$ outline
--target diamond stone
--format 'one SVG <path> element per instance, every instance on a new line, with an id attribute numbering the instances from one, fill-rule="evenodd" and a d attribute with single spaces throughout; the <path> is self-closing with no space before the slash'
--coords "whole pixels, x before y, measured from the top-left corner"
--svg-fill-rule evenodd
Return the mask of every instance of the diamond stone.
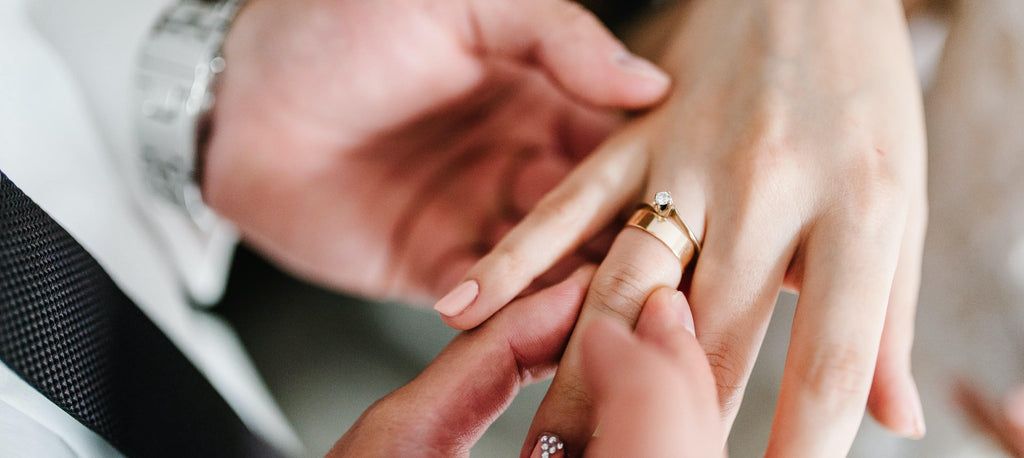
<path id="1" fill-rule="evenodd" d="M 672 204 L 672 198 L 670 193 L 666 191 L 661 191 L 663 192 L 658 192 L 655 196 L 655 204 L 663 207 Z"/>

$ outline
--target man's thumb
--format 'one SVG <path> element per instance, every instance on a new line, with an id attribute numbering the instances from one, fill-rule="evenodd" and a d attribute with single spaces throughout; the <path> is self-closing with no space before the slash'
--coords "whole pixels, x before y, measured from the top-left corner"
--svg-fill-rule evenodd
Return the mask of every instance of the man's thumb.
<path id="1" fill-rule="evenodd" d="M 555 81 L 576 97 L 594 105 L 630 109 L 644 108 L 658 102 L 666 93 L 670 85 L 670 78 L 655 65 L 629 52 L 600 22 L 592 13 L 575 3 L 565 0 L 524 0 L 520 1 L 466 0 L 470 11 L 470 45 L 485 54 L 503 56 L 538 65 Z"/>

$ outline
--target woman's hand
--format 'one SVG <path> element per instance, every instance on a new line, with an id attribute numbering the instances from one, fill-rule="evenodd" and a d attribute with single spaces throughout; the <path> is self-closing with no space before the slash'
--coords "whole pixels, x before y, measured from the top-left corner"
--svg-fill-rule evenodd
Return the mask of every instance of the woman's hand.
<path id="1" fill-rule="evenodd" d="M 332 448 L 328 457 L 403 456 L 435 456 L 440 457 L 469 456 L 470 449 L 492 423 L 508 406 L 520 388 L 551 376 L 575 322 L 586 288 L 593 275 L 594 267 L 582 267 L 561 283 L 514 302 L 481 327 L 459 334 L 418 377 L 404 386 L 373 404 Z"/>
<path id="2" fill-rule="evenodd" d="M 513 3 L 484 0 L 283 1 L 255 0 L 247 3 L 234 23 L 223 49 L 228 66 L 220 81 L 203 175 L 204 198 L 221 214 L 233 221 L 249 241 L 295 273 L 340 289 L 373 297 L 416 301 L 437 296 L 449 287 L 618 123 L 617 111 L 593 107 L 636 108 L 657 102 L 668 88 L 668 78 L 647 62 L 632 56 L 588 12 L 564 0 L 527 0 Z"/>
<path id="3" fill-rule="evenodd" d="M 449 325 L 466 330 L 478 324 L 518 294 L 521 289 L 617 215 L 661 191 L 671 191 L 681 217 L 703 242 L 703 251 L 694 265 L 688 291 L 701 343 L 708 356 L 717 383 L 724 427 L 732 424 L 780 288 L 787 287 L 801 292 L 768 454 L 772 456 L 841 456 L 850 448 L 866 403 L 877 419 L 900 434 L 917 437 L 925 433 L 920 404 L 909 366 L 926 212 L 925 187 L 925 145 L 921 101 L 900 3 L 894 0 L 836 0 L 809 2 L 762 0 L 696 0 L 688 7 L 679 32 L 663 61 L 677 85 L 667 103 L 623 128 L 540 202 L 465 278 L 478 295 L 444 298 L 439 305 Z M 632 325 L 646 296 L 658 286 L 679 286 L 684 271 L 678 259 L 654 237 L 632 227 L 621 230 L 588 291 L 578 328 L 603 315 Z M 589 421 L 594 396 L 580 381 L 583 370 L 579 337 L 572 338 L 554 381 L 532 425 L 529 438 L 543 431 L 559 433 L 573 446 L 587 442 L 597 425 Z"/>
<path id="4" fill-rule="evenodd" d="M 460 334 L 416 379 L 372 405 L 330 451 L 328 457 L 357 456 L 468 456 L 474 443 L 509 404 L 521 386 L 550 376 L 568 339 L 594 269 L 585 266 L 562 283 L 512 303 L 480 328 Z M 597 457 L 652 456 L 712 457 L 719 452 L 721 432 L 712 376 L 706 358 L 693 335 L 693 319 L 684 297 L 665 287 L 652 295 L 644 306 L 634 336 L 626 327 L 606 319 L 598 319 L 581 332 L 585 383 L 595 392 L 595 422 L 600 421 L 604 432 L 587 445 L 586 454 Z M 580 454 L 583 449 L 566 449 L 554 435 L 540 434 L 531 455 L 537 458 L 549 458 Z"/>

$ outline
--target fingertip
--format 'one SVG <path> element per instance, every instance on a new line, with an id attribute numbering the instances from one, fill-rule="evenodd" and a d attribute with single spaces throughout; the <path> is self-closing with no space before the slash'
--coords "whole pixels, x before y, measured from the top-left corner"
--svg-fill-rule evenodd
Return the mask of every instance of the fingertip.
<path id="1" fill-rule="evenodd" d="M 635 328 L 636 334 L 642 338 L 651 337 L 664 333 L 667 329 L 671 328 L 676 320 L 673 308 L 673 295 L 675 291 L 673 288 L 661 286 L 654 290 L 647 298 L 644 302 L 639 314 Z"/>
<path id="2" fill-rule="evenodd" d="M 649 296 L 642 309 L 636 327 L 636 333 L 643 338 L 655 338 L 665 334 L 677 332 L 680 327 L 686 330 L 690 335 L 695 337 L 693 316 L 688 303 L 683 293 L 671 287 L 660 287 Z"/>
<path id="3" fill-rule="evenodd" d="M 593 14 L 571 6 L 562 15 L 567 21 L 561 25 L 562 33 L 549 35 L 541 39 L 537 48 L 538 60 L 552 78 L 569 92 L 582 99 L 600 106 L 628 109 L 646 108 L 661 100 L 668 92 L 671 82 L 669 75 L 653 63 L 630 52 Z M 571 4 L 567 2 L 551 2 L 555 8 L 564 8 Z"/>
<path id="4" fill-rule="evenodd" d="M 880 370 L 872 386 L 868 401 L 868 410 L 878 423 L 895 434 L 912 439 L 922 439 L 926 433 L 926 426 L 922 405 L 916 384 L 909 372 L 902 369 L 900 373 L 886 373 L 880 366 Z"/>
<path id="5" fill-rule="evenodd" d="M 678 317 L 680 323 L 695 339 L 695 323 L 690 306 L 684 294 L 680 291 L 674 291 L 672 296 L 673 306 Z"/>
<path id="6" fill-rule="evenodd" d="M 537 309 L 526 313 L 533 314 L 545 313 L 551 318 L 560 320 L 566 315 L 570 314 L 574 317 L 578 312 L 596 267 L 592 264 L 584 264 L 560 282 L 536 292 L 505 304 L 495 301 L 496 306 L 491 307 L 488 302 L 486 287 L 477 287 L 473 301 L 457 316 L 441 315 L 443 322 L 456 329 L 465 330 L 475 328 L 503 311 L 507 307 L 516 303 L 521 307 Z M 458 296 L 462 294 L 469 297 L 470 293 L 457 293 L 457 289 L 448 295 Z M 481 284 L 475 280 L 469 280 L 464 283 Z"/>
<path id="7" fill-rule="evenodd" d="M 590 282 L 594 275 L 597 269 L 597 265 L 588 263 L 577 268 L 569 278 L 568 282 L 584 288 L 589 287 Z"/>
<path id="8" fill-rule="evenodd" d="M 481 1 L 470 2 L 469 16 L 475 26 L 461 29 L 471 48 L 481 49 L 486 53 L 508 56 L 532 64 L 538 64 L 554 81 L 576 97 L 596 105 L 616 108 L 637 109 L 652 105 L 664 97 L 670 84 L 668 76 L 650 62 L 629 53 L 624 46 L 593 13 L 574 1 L 517 1 L 514 7 L 503 2 Z"/>
<path id="9" fill-rule="evenodd" d="M 667 94 L 672 82 L 670 76 L 663 70 L 648 60 L 634 54 L 625 48 L 612 54 L 612 62 L 617 69 L 621 71 L 626 78 L 621 87 L 627 99 L 622 102 L 628 105 L 633 104 L 638 108 L 658 102 Z"/>
<path id="10" fill-rule="evenodd" d="M 475 280 L 465 280 L 441 298 L 437 302 L 434 306 L 435 311 L 446 317 L 453 318 L 458 316 L 472 304 L 479 295 L 480 287 L 479 283 Z"/>
<path id="11" fill-rule="evenodd" d="M 566 68 L 554 62 L 548 63 L 550 73 L 559 84 L 577 97 L 598 106 L 634 110 L 648 108 L 655 105 L 667 96 L 672 84 L 670 76 L 650 61 L 636 55 L 622 47 L 612 52 L 604 62 L 593 62 L 590 66 L 594 71 L 585 71 L 577 67 Z"/>

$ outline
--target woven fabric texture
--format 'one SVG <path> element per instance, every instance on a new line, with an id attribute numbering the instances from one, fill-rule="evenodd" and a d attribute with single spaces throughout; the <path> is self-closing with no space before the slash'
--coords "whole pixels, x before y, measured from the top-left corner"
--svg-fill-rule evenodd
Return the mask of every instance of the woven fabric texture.
<path id="1" fill-rule="evenodd" d="M 0 360 L 50 400 L 129 456 L 277 456 L 273 449 L 249 431 L 209 383 L 157 327 L 118 288 L 98 263 L 60 226 L 0 172 Z"/>

